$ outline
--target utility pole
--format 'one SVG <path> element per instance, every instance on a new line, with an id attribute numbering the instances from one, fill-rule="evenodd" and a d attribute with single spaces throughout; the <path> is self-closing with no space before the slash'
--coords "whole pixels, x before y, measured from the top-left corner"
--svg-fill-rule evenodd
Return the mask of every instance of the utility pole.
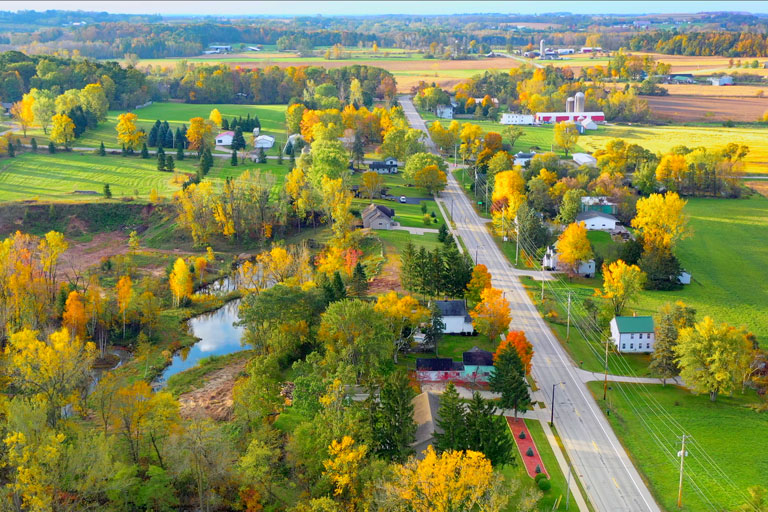
<path id="1" fill-rule="evenodd" d="M 678 508 L 682 508 L 682 495 L 684 468 L 684 462 L 686 454 L 685 445 L 687 435 L 683 434 L 682 439 L 682 445 L 681 450 L 679 454 L 681 460 L 680 467 L 679 482 L 678 499 L 677 504 Z"/>
<path id="2" fill-rule="evenodd" d="M 488 181 L 486 176 L 485 185 L 485 202 L 484 200 L 485 206 L 485 210 L 486 216 L 488 213 Z"/>
<path id="3" fill-rule="evenodd" d="M 516 215 L 515 219 L 516 235 L 516 247 L 515 260 L 515 264 L 516 268 L 518 266 L 519 250 L 519 225 L 518 218 Z"/>
<path id="4" fill-rule="evenodd" d="M 570 289 L 568 292 L 567 313 L 567 323 L 566 342 L 569 342 L 570 332 L 571 307 L 571 295 L 572 291 Z"/>
<path id="5" fill-rule="evenodd" d="M 604 391 L 603 400 L 605 401 L 607 398 L 608 378 L 607 380 L 608 374 L 608 338 L 606 338 L 605 343 L 605 356 L 604 367 L 605 371 L 604 384 Z"/>
<path id="6" fill-rule="evenodd" d="M 541 301 L 543 304 L 544 296 L 544 268 L 542 265 L 541 272 Z"/>

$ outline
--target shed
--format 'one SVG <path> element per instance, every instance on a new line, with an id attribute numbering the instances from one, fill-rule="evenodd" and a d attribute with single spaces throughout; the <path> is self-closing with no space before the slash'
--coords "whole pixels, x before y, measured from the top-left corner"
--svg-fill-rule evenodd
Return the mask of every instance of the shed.
<path id="1" fill-rule="evenodd" d="M 585 130 L 597 130 L 597 125 L 592 119 L 588 118 L 581 120 L 579 123 L 581 127 Z"/>
<path id="2" fill-rule="evenodd" d="M 652 352 L 655 344 L 654 322 L 652 316 L 616 316 L 610 322 L 611 340 L 615 344 L 618 351 L 624 353 L 648 353 Z"/>
<path id="3" fill-rule="evenodd" d="M 474 330 L 471 316 L 467 313 L 466 303 L 462 300 L 445 300 L 441 301 L 434 301 L 441 313 L 442 319 L 445 325 L 444 334 L 472 334 Z"/>
<path id="4" fill-rule="evenodd" d="M 372 203 L 364 209 L 362 213 L 363 227 L 371 229 L 384 229 L 389 230 L 397 226 L 397 224 L 393 219 L 395 214 L 394 210 L 385 206 Z"/>
<path id="5" fill-rule="evenodd" d="M 254 149 L 269 149 L 273 147 L 275 142 L 275 138 L 269 135 L 260 135 L 254 138 Z"/>
<path id="6" fill-rule="evenodd" d="M 254 128 L 252 132 L 254 137 L 258 137 L 260 134 L 260 126 L 259 128 L 258 126 Z"/>
<path id="7" fill-rule="evenodd" d="M 717 77 L 711 77 L 709 80 L 713 86 L 722 86 L 733 85 L 733 78 L 728 75 Z"/>
<path id="8" fill-rule="evenodd" d="M 579 165 L 597 166 L 597 159 L 591 155 L 586 153 L 573 153 L 572 155 L 573 161 Z"/>
<path id="9" fill-rule="evenodd" d="M 575 220 L 581 223 L 583 222 L 588 230 L 593 230 L 610 231 L 615 229 L 618 219 L 611 214 L 591 210 L 578 213 Z"/>
<path id="10" fill-rule="evenodd" d="M 227 131 L 219 133 L 216 137 L 216 146 L 231 146 L 234 136 L 235 135 L 233 131 Z"/>

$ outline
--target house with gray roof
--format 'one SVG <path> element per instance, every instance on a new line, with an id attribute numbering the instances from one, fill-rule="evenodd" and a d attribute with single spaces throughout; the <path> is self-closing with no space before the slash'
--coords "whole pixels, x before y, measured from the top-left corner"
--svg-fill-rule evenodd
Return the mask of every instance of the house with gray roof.
<path id="1" fill-rule="evenodd" d="M 395 213 L 394 209 L 381 205 L 372 203 L 367 207 L 365 208 L 361 214 L 364 228 L 375 229 L 384 229 L 389 230 L 397 226 L 397 223 L 393 220 Z"/>
<path id="2" fill-rule="evenodd" d="M 611 214 L 592 210 L 582 212 L 578 213 L 575 219 L 577 223 L 584 223 L 587 230 L 592 230 L 611 231 L 615 229 L 618 222 L 618 219 Z"/>
<path id="3" fill-rule="evenodd" d="M 438 307 L 441 313 L 442 319 L 445 325 L 444 334 L 463 334 L 465 335 L 474 333 L 474 328 L 471 317 L 468 313 L 465 301 L 461 300 L 445 300 L 443 301 L 435 301 L 436 306 Z"/>
<path id="4" fill-rule="evenodd" d="M 440 398 L 438 394 L 431 392 L 423 392 L 413 398 L 411 402 L 414 408 L 413 419 L 417 426 L 415 440 L 411 445 L 415 452 L 417 458 L 421 460 L 424 456 L 423 453 L 429 446 L 433 445 L 435 433 L 442 433 L 442 429 L 438 426 L 439 416 Z"/>

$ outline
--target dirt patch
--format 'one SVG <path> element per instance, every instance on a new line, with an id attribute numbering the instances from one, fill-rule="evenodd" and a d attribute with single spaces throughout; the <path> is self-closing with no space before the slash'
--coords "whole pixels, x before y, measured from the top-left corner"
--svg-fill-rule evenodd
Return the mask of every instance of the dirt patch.
<path id="1" fill-rule="evenodd" d="M 60 267 L 67 276 L 72 278 L 75 273 L 80 274 L 87 268 L 99 264 L 104 258 L 127 253 L 129 249 L 127 242 L 128 237 L 124 234 L 119 232 L 95 234 L 89 242 L 79 243 L 70 243 L 69 249 L 62 255 Z"/>
<path id="2" fill-rule="evenodd" d="M 246 361 L 240 360 L 213 372 L 207 376 L 202 387 L 193 391 L 180 395 L 178 399 L 181 415 L 186 418 L 205 416 L 218 421 L 226 421 L 231 419 L 233 408 L 233 387 L 237 377 L 246 365 Z"/>
<path id="3" fill-rule="evenodd" d="M 747 85 L 717 86 L 698 84 L 662 84 L 661 87 L 665 88 L 671 96 L 681 95 L 686 96 L 726 97 L 759 98 L 760 92 L 768 97 L 768 85 Z"/>
<path id="4" fill-rule="evenodd" d="M 723 121 L 728 120 L 748 122 L 756 122 L 768 108 L 768 98 L 747 97 L 712 97 L 676 95 L 661 97 L 647 97 L 648 103 L 654 114 L 661 118 L 672 120 L 676 122 L 695 121 Z"/>
<path id="5" fill-rule="evenodd" d="M 761 180 L 757 181 L 749 181 L 743 182 L 746 186 L 752 189 L 761 195 L 768 198 L 768 180 Z"/>
<path id="6" fill-rule="evenodd" d="M 369 284 L 368 294 L 377 295 L 391 291 L 402 292 L 403 290 L 400 279 L 400 264 L 399 259 L 391 248 L 387 248 L 387 259 L 380 272 Z"/>

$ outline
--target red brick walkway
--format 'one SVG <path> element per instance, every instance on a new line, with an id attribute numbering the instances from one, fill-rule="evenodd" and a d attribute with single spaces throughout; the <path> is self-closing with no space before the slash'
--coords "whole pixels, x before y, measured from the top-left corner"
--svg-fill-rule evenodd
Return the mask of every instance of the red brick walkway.
<path id="1" fill-rule="evenodd" d="M 521 418 L 516 419 L 512 417 L 506 417 L 507 423 L 514 438 L 520 454 L 520 457 L 526 468 L 528 475 L 533 479 L 536 475 L 536 466 L 539 465 L 541 471 L 549 477 L 538 450 L 526 425 L 524 420 Z M 533 451 L 533 456 L 525 455 L 530 447 Z M 525 438 L 521 440 L 520 435 L 521 431 L 525 433 Z"/>

